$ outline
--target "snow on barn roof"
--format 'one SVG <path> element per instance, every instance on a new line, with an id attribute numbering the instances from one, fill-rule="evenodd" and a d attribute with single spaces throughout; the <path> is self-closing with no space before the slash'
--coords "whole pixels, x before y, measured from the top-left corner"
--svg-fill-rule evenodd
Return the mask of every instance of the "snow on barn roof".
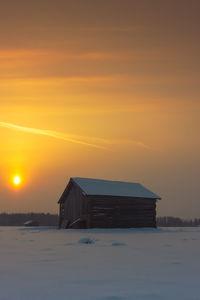
<path id="1" fill-rule="evenodd" d="M 142 185 L 138 183 L 128 182 L 114 181 L 97 179 L 85 178 L 74 177 L 72 180 L 88 195 L 100 195 L 128 197 L 149 198 L 157 199 L 161 199 L 161 197 L 155 194 L 146 188 Z"/>

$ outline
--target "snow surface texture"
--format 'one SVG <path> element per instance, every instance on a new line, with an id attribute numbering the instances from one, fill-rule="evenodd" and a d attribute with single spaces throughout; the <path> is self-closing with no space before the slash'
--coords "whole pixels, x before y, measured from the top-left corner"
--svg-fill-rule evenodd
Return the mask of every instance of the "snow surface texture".
<path id="1" fill-rule="evenodd" d="M 100 229 L 78 230 L 58 230 L 54 228 L 44 228 L 0 227 L 0 300 L 39 300 L 43 299 L 102 300 L 133 300 L 182 299 L 195 300 L 200 299 L 200 228 L 130 229 Z"/>

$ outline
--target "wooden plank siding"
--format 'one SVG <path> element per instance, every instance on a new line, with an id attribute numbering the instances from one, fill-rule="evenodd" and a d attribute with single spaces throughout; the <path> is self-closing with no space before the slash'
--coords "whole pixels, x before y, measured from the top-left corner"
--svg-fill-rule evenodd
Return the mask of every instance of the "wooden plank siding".
<path id="1" fill-rule="evenodd" d="M 135 198 L 125 197 L 103 196 L 90 196 L 91 210 L 91 221 L 90 228 L 120 228 L 143 227 L 156 227 L 156 199 Z"/>

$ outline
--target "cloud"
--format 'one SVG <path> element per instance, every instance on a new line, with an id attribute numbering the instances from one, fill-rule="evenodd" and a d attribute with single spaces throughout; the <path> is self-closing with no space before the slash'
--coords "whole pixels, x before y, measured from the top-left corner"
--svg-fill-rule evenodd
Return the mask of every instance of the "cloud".
<path id="1" fill-rule="evenodd" d="M 49 130 L 39 129 L 28 127 L 21 126 L 10 123 L 4 122 L 0 122 L 0 127 L 6 128 L 10 129 L 24 132 L 34 134 L 47 136 L 61 140 L 63 140 L 69 142 L 75 143 L 87 146 L 96 148 L 105 149 L 105 146 L 99 144 L 95 142 L 95 140 L 99 142 L 108 142 L 105 140 L 96 138 L 92 138 L 94 141 L 94 142 L 88 142 L 85 140 L 89 138 L 87 137 L 83 137 L 79 136 L 77 139 L 77 136 L 72 135 L 64 134 L 60 132 Z"/>
<path id="2" fill-rule="evenodd" d="M 0 50 L 0 57 L 1 67 L 2 69 L 2 64 L 9 67 L 11 63 L 12 64 L 20 66 L 27 65 L 27 67 L 36 65 L 42 65 L 46 63 L 55 64 L 62 62 L 70 63 L 69 62 L 73 61 L 73 64 L 76 60 L 78 63 L 83 62 L 91 62 L 92 63 L 100 61 L 105 61 L 116 62 L 121 61 L 128 62 L 126 61 L 143 62 L 149 61 L 151 62 L 167 60 L 170 52 L 171 59 L 173 54 L 169 48 L 165 48 L 137 49 L 114 49 L 106 50 L 104 49 L 96 51 L 95 49 L 89 51 L 83 50 L 78 50 L 58 49 L 30 48 L 5 48 Z"/>
<path id="3" fill-rule="evenodd" d="M 147 150 L 156 151 L 156 152 L 159 150 L 146 144 L 140 141 L 132 139 L 112 139 L 112 144 L 115 145 L 125 145 L 130 148 L 141 148 Z"/>
<path id="4" fill-rule="evenodd" d="M 15 124 L 4 122 L 0 122 L 0 127 L 24 132 L 33 134 L 46 136 L 73 143 L 80 144 L 85 146 L 97 148 L 102 149 L 108 149 L 109 146 L 119 145 L 124 146 L 133 147 L 137 147 L 142 148 L 148 150 L 156 150 L 151 147 L 140 141 L 135 140 L 131 139 L 106 139 L 95 137 L 83 136 L 66 134 L 59 132 L 50 130 L 40 129 L 33 128 L 29 127 L 20 126 Z"/>
<path id="5" fill-rule="evenodd" d="M 128 58 L 132 56 L 132 53 L 125 51 L 124 52 L 118 51 L 79 51 L 51 50 L 39 49 L 35 48 L 31 49 L 26 48 L 22 49 L 12 49 L 8 49 L 0 50 L 0 58 L 1 64 L 3 63 L 8 64 L 9 61 L 13 63 L 14 62 L 23 63 L 21 62 L 32 63 L 33 59 L 35 63 L 44 63 L 44 61 L 51 62 L 67 61 L 76 60 L 81 61 L 79 60 L 87 61 L 92 60 L 90 61 L 97 60 L 110 60 L 123 59 L 127 60 Z"/>
<path id="6" fill-rule="evenodd" d="M 81 31 L 96 32 L 136 32 L 142 27 L 136 26 L 114 26 L 112 27 L 87 27 L 78 29 Z"/>
<path id="7" fill-rule="evenodd" d="M 34 28 L 29 28 L 42 32 L 48 32 L 50 31 L 54 33 L 64 34 L 69 33 L 76 33 L 76 34 L 80 32 L 91 33 L 96 33 L 100 32 L 107 33 L 112 32 L 110 33 L 117 32 L 138 32 L 142 30 L 144 30 L 144 26 L 140 26 L 136 25 L 138 26 L 94 26 L 84 27 L 80 26 L 78 27 L 54 26 L 52 27 L 48 26 L 44 27 L 40 26 L 41 27 L 34 26 Z"/>

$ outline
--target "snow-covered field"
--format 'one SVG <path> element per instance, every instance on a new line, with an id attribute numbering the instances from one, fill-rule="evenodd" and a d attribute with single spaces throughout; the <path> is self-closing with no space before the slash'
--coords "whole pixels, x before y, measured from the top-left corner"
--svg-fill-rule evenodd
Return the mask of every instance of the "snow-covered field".
<path id="1" fill-rule="evenodd" d="M 151 299 L 155 300 L 160 299 L 185 299 L 192 300 L 200 299 L 200 228 L 169 228 L 149 229 L 120 229 L 66 230 L 58 230 L 54 228 L 40 228 L 0 227 L 0 300 L 14 300 L 67 299 L 71 300 L 82 299 L 93 300 Z"/>

